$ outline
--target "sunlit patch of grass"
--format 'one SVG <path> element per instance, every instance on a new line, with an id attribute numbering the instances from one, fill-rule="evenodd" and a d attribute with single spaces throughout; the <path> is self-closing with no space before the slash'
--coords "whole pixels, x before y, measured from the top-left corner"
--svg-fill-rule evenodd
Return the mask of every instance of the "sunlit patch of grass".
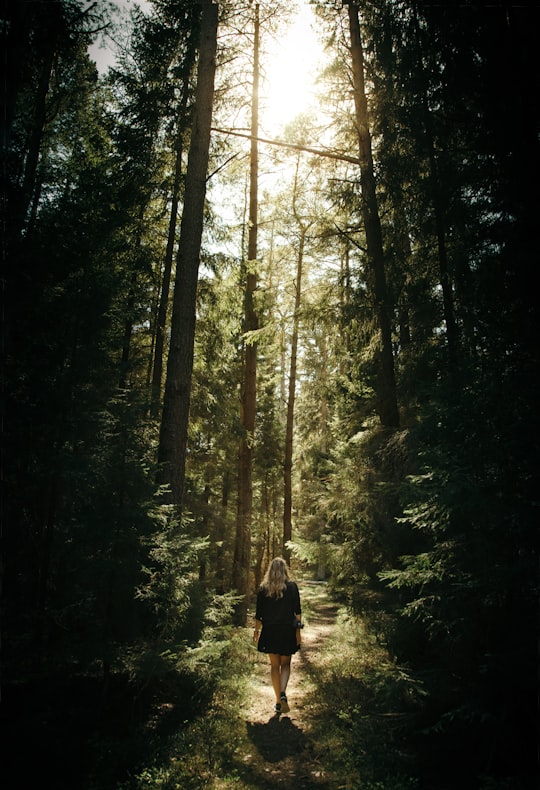
<path id="1" fill-rule="evenodd" d="M 321 759 L 337 779 L 340 787 L 367 790 L 410 790 L 417 786 L 407 749 L 407 732 L 422 695 L 422 689 L 404 669 L 396 666 L 359 619 L 341 610 L 337 618 L 333 632 L 325 641 L 311 670 L 316 684 L 316 690 L 309 704 L 314 706 L 312 739 L 315 743 Z"/>
<path id="2" fill-rule="evenodd" d="M 413 790 L 417 787 L 408 754 L 406 732 L 423 692 L 404 669 L 395 665 L 362 621 L 342 610 L 328 625 L 318 629 L 317 648 L 310 651 L 309 658 L 299 666 L 295 677 L 302 700 L 301 748 L 308 762 L 321 773 L 314 785 L 323 777 L 326 786 L 342 790 Z M 214 674 L 216 679 L 211 696 L 198 714 L 156 751 L 152 764 L 147 764 L 116 790 L 257 790 L 272 786 L 263 755 L 262 761 L 255 757 L 257 750 L 249 736 L 244 715 L 254 695 L 266 693 L 254 680 L 254 665 L 260 659 L 251 643 L 251 629 L 235 629 L 226 648 L 219 658 L 219 666 L 212 665 L 219 657 L 208 654 L 209 684 Z M 307 634 L 330 604 L 326 585 L 304 585 L 303 598 Z M 201 657 L 193 654 L 194 670 Z"/>

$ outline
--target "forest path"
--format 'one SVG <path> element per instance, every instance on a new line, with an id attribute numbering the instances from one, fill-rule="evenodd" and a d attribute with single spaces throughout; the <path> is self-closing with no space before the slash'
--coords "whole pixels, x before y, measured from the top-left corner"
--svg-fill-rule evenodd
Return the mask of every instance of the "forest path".
<path id="1" fill-rule="evenodd" d="M 273 711 L 275 700 L 270 679 L 270 669 L 268 657 L 259 653 L 255 655 L 247 702 L 238 714 L 245 720 L 247 738 L 240 744 L 237 758 L 240 765 L 238 771 L 245 788 L 283 788 L 328 790 L 335 787 L 316 753 L 310 736 L 315 712 L 313 701 L 317 693 L 317 669 L 324 657 L 323 644 L 334 633 L 336 616 L 339 608 L 329 597 L 326 584 L 319 582 L 299 582 L 305 627 L 302 634 L 302 649 L 293 657 L 291 676 L 287 690 L 290 712 L 278 715 Z"/>

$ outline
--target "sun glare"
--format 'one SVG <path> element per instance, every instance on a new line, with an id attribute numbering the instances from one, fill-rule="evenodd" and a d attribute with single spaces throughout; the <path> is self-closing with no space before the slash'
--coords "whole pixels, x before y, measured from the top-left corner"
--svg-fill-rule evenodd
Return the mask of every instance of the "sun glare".
<path id="1" fill-rule="evenodd" d="M 300 113 L 308 111 L 314 103 L 314 83 L 317 62 L 321 57 L 321 47 L 314 28 L 314 16 L 312 8 L 305 2 L 298 0 L 295 5 L 295 16 L 283 35 L 276 38 L 268 48 L 268 54 L 265 58 L 264 67 L 265 76 L 260 89 L 260 119 L 262 132 L 269 135 L 277 135 Z"/>

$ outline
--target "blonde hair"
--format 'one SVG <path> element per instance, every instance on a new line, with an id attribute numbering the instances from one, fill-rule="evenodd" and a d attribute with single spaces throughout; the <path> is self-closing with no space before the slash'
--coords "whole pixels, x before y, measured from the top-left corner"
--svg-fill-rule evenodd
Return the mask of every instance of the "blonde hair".
<path id="1" fill-rule="evenodd" d="M 286 587 L 286 583 L 290 578 L 290 572 L 285 560 L 280 557 L 276 557 L 271 562 L 265 574 L 261 584 L 261 588 L 265 593 L 267 597 L 282 598 Z"/>

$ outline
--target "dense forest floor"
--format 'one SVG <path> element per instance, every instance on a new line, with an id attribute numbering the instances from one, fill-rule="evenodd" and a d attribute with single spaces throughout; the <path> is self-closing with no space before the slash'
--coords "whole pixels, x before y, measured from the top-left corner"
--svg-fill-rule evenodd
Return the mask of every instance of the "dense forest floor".
<path id="1" fill-rule="evenodd" d="M 58 676 L 4 688 L 1 711 L 4 745 L 3 771 L 14 778 L 13 789 L 51 784 L 59 790 L 126 790 L 162 788 L 186 790 L 233 788 L 244 790 L 272 788 L 349 788 L 402 790 L 416 785 L 409 783 L 373 784 L 379 771 L 373 769 L 374 761 L 385 765 L 385 771 L 403 757 L 399 748 L 391 759 L 384 753 L 401 715 L 378 718 L 376 698 L 385 682 L 380 679 L 392 668 L 371 637 L 350 626 L 345 612 L 329 596 L 326 584 L 301 582 L 305 626 L 301 651 L 294 656 L 288 694 L 291 712 L 276 716 L 267 656 L 258 654 L 251 640 L 252 628 L 236 629 L 221 661 L 218 680 L 211 681 L 211 693 L 205 695 L 192 677 L 162 679 L 155 688 L 136 693 L 124 677 L 113 679 L 106 708 L 102 704 L 102 681 L 99 677 L 70 678 Z M 365 678 L 376 669 L 378 692 Z M 360 715 L 359 694 L 365 697 L 367 716 Z M 362 660 L 358 659 L 359 640 L 365 640 Z"/>
<path id="2" fill-rule="evenodd" d="M 211 643 L 193 675 L 176 675 L 163 679 L 149 692 L 133 694 L 133 687 L 118 679 L 106 711 L 100 704 L 99 679 L 51 679 L 50 683 L 5 690 L 1 707 L 4 745 L 3 774 L 14 777 L 10 789 L 52 785 L 58 790 L 220 790 L 268 790 L 279 787 L 294 790 L 466 790 L 523 790 L 533 786 L 515 779 L 501 782 L 472 775 L 458 753 L 444 767 L 430 741 L 417 740 L 425 695 L 420 681 L 393 661 L 374 633 L 376 627 L 366 619 L 354 616 L 332 599 L 325 583 L 300 581 L 305 626 L 301 651 L 293 657 L 288 693 L 290 712 L 276 716 L 268 659 L 254 649 L 251 627 L 235 629 L 219 649 Z M 209 683 L 202 693 L 204 665 L 209 666 Z"/>
<path id="3" fill-rule="evenodd" d="M 232 787 L 242 790 L 268 790 L 275 788 L 326 790 L 408 790 L 419 786 L 411 772 L 412 764 L 406 732 L 410 719 L 411 682 L 390 660 L 366 625 L 358 618 L 351 619 L 346 610 L 332 599 L 325 583 L 301 582 L 304 627 L 301 651 L 293 657 L 288 693 L 290 711 L 280 716 L 275 714 L 268 658 L 257 652 L 251 641 L 252 628 L 240 629 L 230 657 L 230 671 L 225 672 L 209 706 L 181 733 L 173 737 L 153 764 L 119 788 L 210 788 L 216 790 Z"/>

